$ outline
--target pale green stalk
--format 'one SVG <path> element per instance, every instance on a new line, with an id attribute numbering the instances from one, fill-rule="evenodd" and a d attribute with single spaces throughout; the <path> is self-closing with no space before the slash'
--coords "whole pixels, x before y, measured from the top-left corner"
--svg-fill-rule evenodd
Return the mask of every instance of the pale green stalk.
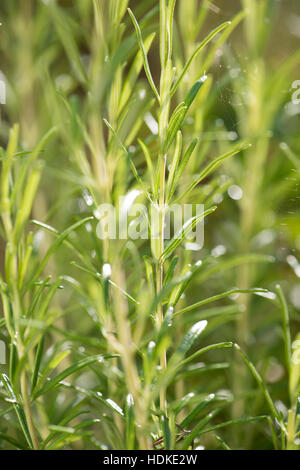
<path id="1" fill-rule="evenodd" d="M 159 130 L 160 151 L 158 156 L 159 172 L 158 204 L 159 212 L 159 231 L 158 235 L 159 241 L 159 259 L 156 266 L 156 293 L 159 297 L 163 285 L 164 267 L 164 260 L 160 258 L 164 250 L 164 233 L 166 205 L 166 167 L 167 155 L 164 149 L 166 135 L 169 118 L 169 114 L 171 99 L 171 89 L 173 76 L 171 55 L 172 53 L 172 43 L 173 9 L 170 8 L 171 4 L 175 5 L 175 1 L 170 1 L 168 8 L 166 0 L 160 0 L 160 59 L 161 65 L 160 88 Z M 160 408 L 166 415 L 167 411 L 167 403 L 166 388 L 162 387 L 160 393 Z M 163 306 L 159 302 L 156 315 L 156 322 L 159 330 L 163 321 Z M 163 374 L 167 367 L 166 349 L 163 349 L 160 358 L 160 364 Z"/>

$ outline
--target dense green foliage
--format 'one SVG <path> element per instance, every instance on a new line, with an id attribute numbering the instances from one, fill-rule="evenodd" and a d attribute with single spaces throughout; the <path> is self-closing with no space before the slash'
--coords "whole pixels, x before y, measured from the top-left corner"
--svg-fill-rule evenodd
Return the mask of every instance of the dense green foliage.
<path id="1" fill-rule="evenodd" d="M 6 363 L 0 365 L 0 448 L 5 449 L 192 449 L 300 449 L 300 307 L 299 106 L 292 102 L 291 86 L 299 76 L 300 53 L 291 39 L 283 54 L 276 42 L 285 2 L 270 0 L 247 0 L 213 3 L 206 0 L 63 0 L 3 0 L 0 7 L 1 67 L 6 85 L 6 104 L 1 104 L 0 152 L 0 341 L 6 352 Z M 134 202 L 159 208 L 156 227 L 149 225 L 149 239 L 99 239 L 99 204 L 114 204 L 121 220 Z M 190 219 L 175 237 L 165 241 L 165 212 L 175 204 L 204 204 L 204 213 Z M 205 236 L 203 248 L 186 237 L 205 217 Z M 284 22 L 300 21 L 292 1 Z"/>

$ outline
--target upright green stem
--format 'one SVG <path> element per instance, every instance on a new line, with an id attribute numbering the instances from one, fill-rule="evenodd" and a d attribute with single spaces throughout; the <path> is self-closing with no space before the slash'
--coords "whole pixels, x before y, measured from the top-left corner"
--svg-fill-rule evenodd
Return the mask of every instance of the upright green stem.
<path id="1" fill-rule="evenodd" d="M 295 450 L 297 449 L 297 445 L 295 444 L 296 426 L 296 406 L 293 407 L 293 408 L 288 411 L 287 435 L 287 439 L 286 450 Z"/>
<path id="2" fill-rule="evenodd" d="M 132 395 L 135 405 L 135 416 L 137 423 L 137 437 L 141 450 L 146 450 L 151 448 L 149 438 L 146 434 L 147 422 L 147 408 L 144 401 L 138 372 L 135 360 L 135 352 L 131 332 L 130 325 L 128 321 L 128 305 L 120 291 L 118 290 L 114 298 L 116 322 L 118 337 L 121 347 L 121 360 L 123 364 L 128 389 Z M 118 285 L 124 285 L 125 283 L 124 275 L 121 268 L 118 265 L 117 261 L 114 266 L 115 278 Z"/>
<path id="3" fill-rule="evenodd" d="M 19 319 L 21 315 L 21 303 L 19 291 L 17 290 L 18 280 L 17 265 L 18 267 L 18 259 L 15 251 L 12 257 L 9 270 L 12 295 L 12 306 L 14 318 L 15 330 L 15 339 L 19 357 L 22 358 L 24 354 L 24 350 L 23 341 L 21 337 L 21 333 L 19 327 Z M 24 407 L 24 411 L 28 428 L 30 434 L 34 449 L 37 450 L 39 449 L 39 443 L 34 424 L 33 419 L 31 405 L 27 390 L 27 384 L 25 363 L 21 371 L 20 380 L 21 393 Z"/>
<path id="4" fill-rule="evenodd" d="M 21 390 L 23 401 L 24 406 L 24 410 L 28 427 L 29 432 L 31 437 L 34 449 L 37 450 L 39 449 L 39 444 L 35 428 L 33 421 L 32 412 L 30 402 L 27 391 L 27 386 L 26 373 L 25 369 L 22 370 L 20 379 L 21 385 Z"/>
<path id="5" fill-rule="evenodd" d="M 160 256 L 163 252 L 164 246 L 165 204 L 165 190 L 166 168 L 167 155 L 164 150 L 164 145 L 169 118 L 170 102 L 171 101 L 170 94 L 172 83 L 172 68 L 171 61 L 172 39 L 171 33 L 168 29 L 168 24 L 172 24 L 168 15 L 168 9 L 166 0 L 160 0 L 160 56 L 161 66 L 160 89 L 159 129 L 160 150 L 159 155 L 159 186 L 158 190 L 159 232 L 159 250 Z M 157 262 L 156 271 L 156 294 L 159 295 L 163 286 L 163 275 L 164 269 L 163 262 L 161 259 Z M 160 408 L 166 414 L 167 410 L 166 395 L 166 388 L 162 387 L 160 391 Z M 163 322 L 163 305 L 158 303 L 156 318 L 158 330 Z M 160 357 L 160 364 L 162 371 L 166 370 L 167 366 L 166 350 L 163 347 Z"/>
<path id="6" fill-rule="evenodd" d="M 9 198 L 9 185 L 12 178 L 12 158 L 16 151 L 18 140 L 18 128 L 16 125 L 11 132 L 6 157 L 2 166 L 1 185 L 1 201 L 2 211 L 1 216 L 5 233 L 5 274 L 12 313 L 13 321 L 10 331 L 11 337 L 11 342 L 16 345 L 17 350 L 20 363 L 24 355 L 24 338 L 20 326 L 20 319 L 22 315 L 22 299 L 19 289 L 19 266 L 18 243 L 16 239 L 14 227 L 15 227 L 15 221 L 13 215 L 13 210 Z M 21 394 L 24 406 L 24 413 L 34 449 L 39 449 L 39 444 L 33 421 L 31 406 L 27 391 L 26 366 L 24 362 L 21 370 L 20 377 L 20 382 Z M 6 319 L 10 325 L 10 313 L 4 312 Z M 4 310 L 9 306 L 7 305 Z"/>
<path id="7" fill-rule="evenodd" d="M 164 236 L 165 214 L 165 181 L 166 159 L 166 155 L 161 159 L 160 178 L 160 189 L 159 212 L 159 237 L 160 253 L 162 253 L 164 249 Z M 156 272 L 156 292 L 158 296 L 162 290 L 163 284 L 163 272 L 164 268 L 162 259 L 157 263 Z M 160 393 L 160 407 L 163 412 L 166 413 L 166 388 L 162 386 Z M 158 330 L 161 326 L 163 321 L 163 307 L 161 303 L 159 303 L 157 311 L 157 324 Z M 162 371 L 166 370 L 167 366 L 166 350 L 163 348 L 161 353 L 160 360 L 160 364 Z"/>
<path id="8" fill-rule="evenodd" d="M 8 245 L 7 250 L 12 251 L 9 253 L 8 276 L 8 284 L 10 285 L 11 293 L 11 300 L 14 320 L 15 334 L 15 340 L 19 358 L 22 358 L 24 354 L 23 340 L 21 336 L 21 332 L 19 326 L 19 319 L 21 315 L 21 301 L 19 292 L 17 288 L 18 282 L 18 258 L 16 252 L 17 251 L 14 247 L 14 241 L 12 233 L 8 233 Z M 28 396 L 27 387 L 26 370 L 24 365 L 21 371 L 20 380 L 21 393 L 24 407 L 24 411 L 28 428 L 30 434 L 34 449 L 39 450 L 39 444 L 33 420 L 30 400 Z"/>

